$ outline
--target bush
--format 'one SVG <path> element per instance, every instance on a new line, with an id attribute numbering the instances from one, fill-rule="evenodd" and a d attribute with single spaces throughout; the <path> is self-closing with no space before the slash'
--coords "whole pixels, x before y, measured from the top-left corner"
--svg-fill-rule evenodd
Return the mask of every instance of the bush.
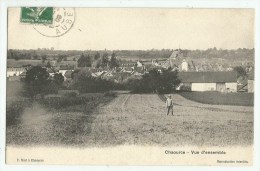
<path id="1" fill-rule="evenodd" d="M 180 91 L 191 91 L 191 86 L 183 85 L 180 87 Z"/>
<path id="2" fill-rule="evenodd" d="M 36 95 L 37 96 L 43 96 L 47 94 L 53 94 L 57 93 L 60 87 L 61 87 L 64 80 L 64 76 L 63 78 L 62 74 L 58 73 L 55 74 L 53 79 L 52 80 L 49 76 L 49 74 L 46 69 L 39 66 L 33 66 L 35 67 L 31 67 L 26 73 L 26 77 L 22 79 L 23 84 L 24 82 L 23 89 L 23 94 L 28 97 L 35 98 L 37 99 Z"/>
<path id="3" fill-rule="evenodd" d="M 94 93 L 103 92 L 101 93 L 108 91 L 116 89 L 118 86 L 118 84 L 113 82 L 113 81 L 106 80 L 99 78 L 95 78 L 91 76 L 84 74 L 79 73 L 78 77 L 74 83 L 73 84 L 71 88 L 77 90 L 82 93 Z"/>
<path id="4" fill-rule="evenodd" d="M 58 93 L 59 88 L 60 86 L 54 82 L 51 82 L 47 85 L 46 86 L 42 92 L 40 93 L 43 94 L 54 94 Z"/>

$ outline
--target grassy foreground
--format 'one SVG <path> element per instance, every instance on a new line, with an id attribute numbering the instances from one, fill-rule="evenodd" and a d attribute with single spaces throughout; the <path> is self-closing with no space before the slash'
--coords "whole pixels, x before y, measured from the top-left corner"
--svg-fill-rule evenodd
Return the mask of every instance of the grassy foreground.
<path id="1" fill-rule="evenodd" d="M 7 114 L 7 125 L 6 136 L 7 144 L 12 145 L 23 145 L 28 146 L 36 144 L 39 145 L 71 145 L 82 144 L 82 135 L 87 134 L 91 132 L 91 125 L 95 117 L 92 112 L 96 110 L 97 106 L 101 106 L 107 103 L 112 100 L 115 96 L 114 95 L 97 93 L 93 93 L 91 94 L 86 94 L 79 97 L 69 97 L 50 99 L 45 99 L 38 101 L 31 102 L 31 104 L 29 105 L 19 102 L 15 102 L 15 104 L 8 107 Z"/>
<path id="2" fill-rule="evenodd" d="M 224 105 L 246 106 L 254 106 L 254 94 L 252 93 L 230 93 L 212 92 L 180 92 L 179 94 L 184 97 L 190 100 L 198 102 L 207 104 Z"/>

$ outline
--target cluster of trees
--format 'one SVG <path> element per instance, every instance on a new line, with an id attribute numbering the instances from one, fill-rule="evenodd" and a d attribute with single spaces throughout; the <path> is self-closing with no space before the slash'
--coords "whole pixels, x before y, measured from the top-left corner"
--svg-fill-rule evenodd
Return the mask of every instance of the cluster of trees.
<path id="1" fill-rule="evenodd" d="M 127 89 L 128 89 L 135 93 L 169 93 L 175 90 L 176 88 L 180 83 L 180 81 L 178 77 L 178 72 L 176 71 L 173 72 L 169 70 L 164 70 L 160 72 L 159 71 L 154 69 L 155 70 L 151 70 L 149 73 L 142 76 L 142 79 L 138 80 L 139 79 L 134 79 L 128 80 L 128 82 L 126 84 Z"/>
<path id="2" fill-rule="evenodd" d="M 82 54 L 78 60 L 77 63 L 78 63 L 78 67 L 91 67 L 92 63 L 91 58 L 89 55 L 85 56 Z"/>
<path id="3" fill-rule="evenodd" d="M 247 72 L 245 68 L 241 66 L 237 66 L 233 68 L 235 72 L 236 70 L 237 74 L 237 78 L 242 76 L 244 79 L 247 75 Z"/>
<path id="4" fill-rule="evenodd" d="M 111 58 L 109 62 L 109 67 L 111 68 L 118 67 L 119 66 L 118 62 L 116 58 L 116 54 L 113 52 L 111 56 Z"/>
<path id="5" fill-rule="evenodd" d="M 62 61 L 62 60 L 65 61 L 67 60 L 67 55 L 59 54 L 58 53 L 57 57 L 54 57 L 54 61 L 55 59 L 58 63 Z"/>
<path id="6" fill-rule="evenodd" d="M 24 95 L 32 98 L 36 98 L 37 95 L 41 95 L 48 94 L 57 93 L 58 89 L 62 87 L 62 84 L 64 80 L 64 78 L 61 73 L 55 73 L 54 77 L 52 78 L 50 78 L 49 74 L 46 69 L 47 68 L 43 68 L 40 66 L 36 66 L 29 68 L 24 79 L 21 80 L 24 82 Z"/>
<path id="7" fill-rule="evenodd" d="M 81 55 L 77 62 L 78 63 L 78 67 L 91 67 L 93 63 L 93 65 L 97 68 L 102 67 L 107 67 L 107 66 L 111 68 L 118 67 L 119 65 L 116 56 L 116 55 L 113 51 L 110 57 L 109 59 L 109 55 L 106 51 L 101 57 L 101 55 L 98 51 L 94 56 L 81 54 Z"/>

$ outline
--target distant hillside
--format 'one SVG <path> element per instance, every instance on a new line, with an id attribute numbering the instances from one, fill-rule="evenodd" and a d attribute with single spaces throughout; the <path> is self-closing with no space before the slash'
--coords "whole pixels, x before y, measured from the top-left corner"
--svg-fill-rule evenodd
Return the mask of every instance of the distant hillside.
<path id="1" fill-rule="evenodd" d="M 219 58 L 233 60 L 241 59 L 254 60 L 254 49 L 240 49 L 242 48 L 235 50 L 219 50 L 215 48 L 211 49 L 205 50 L 183 50 L 184 57 L 199 58 Z"/>
<path id="2" fill-rule="evenodd" d="M 115 51 L 107 50 L 103 50 L 99 51 L 89 50 L 82 51 L 72 50 L 68 51 L 54 50 L 8 50 L 7 57 L 9 59 L 14 59 L 18 60 L 23 59 L 28 59 L 39 60 L 43 57 L 47 57 L 47 59 L 55 59 L 60 57 L 65 58 L 69 58 L 66 60 L 73 60 L 69 57 L 85 54 L 83 55 L 89 55 L 93 57 L 96 53 L 100 53 L 101 55 L 106 52 L 110 55 L 114 52 L 119 59 L 131 60 L 129 59 L 135 60 L 140 59 L 144 60 L 157 59 L 164 59 L 169 57 L 174 50 L 168 49 L 163 49 L 161 50 L 113 50 Z M 245 60 L 254 61 L 254 49 L 249 49 L 241 48 L 234 50 L 225 50 L 212 48 L 205 50 L 187 50 L 185 49 L 180 51 L 183 53 L 183 57 L 188 57 L 193 59 L 204 58 L 208 59 L 217 58 L 221 58 L 227 60 Z"/>

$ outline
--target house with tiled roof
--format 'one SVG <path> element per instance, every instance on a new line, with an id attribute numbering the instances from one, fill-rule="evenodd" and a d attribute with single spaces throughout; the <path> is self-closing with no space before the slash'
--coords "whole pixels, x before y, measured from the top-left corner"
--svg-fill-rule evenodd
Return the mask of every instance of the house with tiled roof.
<path id="1" fill-rule="evenodd" d="M 121 68 L 128 67 L 133 67 L 137 65 L 136 62 L 121 62 L 122 63 L 118 66 Z"/>
<path id="2" fill-rule="evenodd" d="M 145 72 L 140 72 L 134 71 L 132 74 L 132 75 L 137 76 L 141 76 L 145 74 Z"/>
<path id="3" fill-rule="evenodd" d="M 46 70 L 49 74 L 50 77 L 53 77 L 55 73 L 53 70 L 53 69 L 50 68 L 46 68 Z"/>
<path id="4" fill-rule="evenodd" d="M 162 72 L 165 68 L 161 66 L 152 66 L 147 70 L 148 72 L 152 70 L 156 70 L 160 72 Z"/>
<path id="5" fill-rule="evenodd" d="M 97 78 L 99 76 L 95 73 L 91 73 L 91 76 Z"/>
<path id="6" fill-rule="evenodd" d="M 103 79 L 107 79 L 107 80 L 113 77 L 113 73 L 111 71 L 109 72 L 105 72 L 99 76 Z"/>
<path id="7" fill-rule="evenodd" d="M 113 73 L 118 72 L 119 72 L 123 69 L 118 68 L 120 67 L 116 67 L 111 70 Z"/>
<path id="8" fill-rule="evenodd" d="M 126 67 L 122 68 L 123 69 L 119 72 L 125 72 L 132 73 L 134 71 L 134 67 Z"/>
<path id="9" fill-rule="evenodd" d="M 185 61 L 183 64 L 183 54 L 181 50 L 179 49 L 175 50 L 174 50 L 168 59 L 155 59 L 155 60 L 153 59 L 151 64 L 154 66 L 161 67 L 166 69 L 171 68 L 174 70 L 178 70 L 183 68 L 183 70 L 187 71 L 188 69 L 188 63 Z"/>
<path id="10" fill-rule="evenodd" d="M 230 92 L 237 92 L 237 73 L 232 71 L 230 72 L 179 72 L 179 78 L 181 81 L 181 85 L 177 88 L 181 91 L 184 86 L 185 88 L 190 87 L 191 92 L 192 91 L 211 91 Z"/>
<path id="11" fill-rule="evenodd" d="M 74 71 L 74 66 L 70 65 L 61 65 L 59 69 L 59 73 L 60 73 L 64 76 L 67 71 Z"/>

